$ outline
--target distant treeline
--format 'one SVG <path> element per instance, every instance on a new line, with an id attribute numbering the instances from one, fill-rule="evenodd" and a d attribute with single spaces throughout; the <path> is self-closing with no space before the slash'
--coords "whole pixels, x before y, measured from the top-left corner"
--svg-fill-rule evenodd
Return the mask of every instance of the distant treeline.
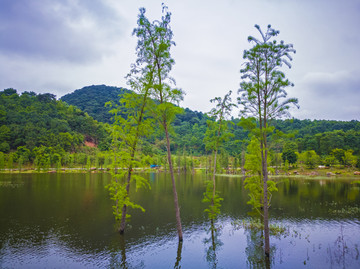
<path id="1" fill-rule="evenodd" d="M 35 152 L 41 152 L 40 147 L 46 147 L 62 156 L 66 153 L 77 153 L 86 152 L 84 146 L 94 144 L 98 151 L 106 151 L 110 150 L 111 140 L 107 126 L 112 123 L 110 108 L 104 106 L 107 101 L 118 102 L 122 94 L 129 91 L 123 88 L 110 87 L 101 85 L 85 87 L 63 97 L 59 100 L 51 93 L 39 94 L 32 92 L 24 92 L 20 95 L 15 89 L 7 89 L 0 92 L 0 152 L 6 153 L 15 152 L 20 146 L 22 150 L 26 149 L 32 152 L 29 158 L 35 159 Z M 292 136 L 283 136 L 273 140 L 271 151 L 282 154 L 284 145 L 290 141 L 296 144 L 296 151 L 300 153 L 313 150 L 318 156 L 324 157 L 331 154 L 335 149 L 352 150 L 354 155 L 360 155 L 360 121 L 308 120 L 289 119 L 273 121 L 276 129 L 286 134 L 292 134 Z M 173 126 L 171 149 L 177 155 L 199 156 L 208 155 L 203 141 L 209 119 L 206 114 L 186 108 L 175 120 Z M 248 134 L 239 124 L 239 118 L 232 118 L 229 123 L 233 137 L 227 142 L 221 150 L 221 154 L 241 160 L 244 156 L 249 139 Z M 145 156 L 161 156 L 166 150 L 161 132 L 155 132 L 152 136 L 142 143 L 142 151 Z"/>

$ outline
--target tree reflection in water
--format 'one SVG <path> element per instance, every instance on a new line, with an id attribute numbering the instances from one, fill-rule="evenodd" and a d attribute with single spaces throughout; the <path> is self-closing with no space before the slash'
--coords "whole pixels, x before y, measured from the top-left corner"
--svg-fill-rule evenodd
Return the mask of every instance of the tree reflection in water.
<path id="1" fill-rule="evenodd" d="M 221 232 L 221 228 L 220 226 L 216 227 L 213 220 L 211 220 L 211 225 L 209 231 L 208 229 L 208 233 L 210 233 L 210 237 L 209 238 L 205 238 L 203 242 L 204 242 L 205 246 L 209 246 L 206 250 L 206 259 L 210 266 L 208 267 L 213 268 L 217 268 L 218 260 L 217 256 L 217 252 L 223 244 L 223 243 L 220 239 Z"/>
<path id="2" fill-rule="evenodd" d="M 130 264 L 127 260 L 126 253 L 126 244 L 125 237 L 126 236 L 122 235 L 119 237 L 119 241 L 116 241 L 117 247 L 117 251 L 111 251 L 109 268 L 119 268 L 123 269 L 140 268 L 145 268 L 145 265 L 143 261 L 140 261 L 140 263 L 134 266 Z"/>
<path id="3" fill-rule="evenodd" d="M 274 264 L 274 260 L 276 249 L 275 245 L 270 246 L 270 258 L 265 255 L 264 248 L 264 242 L 263 229 L 259 229 L 255 227 L 245 226 L 245 231 L 247 239 L 247 246 L 245 249 L 245 253 L 247 256 L 247 263 L 250 268 L 271 268 L 271 265 Z"/>
<path id="4" fill-rule="evenodd" d="M 181 263 L 182 247 L 183 241 L 178 241 L 178 245 L 177 254 L 176 261 L 174 267 L 174 269 L 179 269 L 181 268 L 181 264 L 180 261 Z"/>

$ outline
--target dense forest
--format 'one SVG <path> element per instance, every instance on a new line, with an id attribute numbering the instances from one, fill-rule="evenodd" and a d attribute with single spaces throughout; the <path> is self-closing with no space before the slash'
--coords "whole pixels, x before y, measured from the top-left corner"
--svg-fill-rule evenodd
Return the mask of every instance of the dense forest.
<path id="1" fill-rule="evenodd" d="M 107 152 L 110 147 L 111 139 L 108 125 L 112 123 L 111 107 L 104 106 L 106 102 L 118 103 L 123 94 L 130 91 L 123 88 L 111 87 L 103 85 L 85 87 L 68 94 L 57 100 L 55 95 L 49 93 L 39 94 L 32 92 L 24 92 L 20 94 L 15 89 L 7 89 L 0 92 L 0 151 L 5 157 L 5 164 L 10 157 L 15 164 L 21 156 L 21 162 L 25 163 L 40 162 L 40 155 L 45 153 L 49 156 L 48 165 L 53 166 L 61 159 L 61 165 L 65 165 L 71 161 L 75 164 L 86 165 L 89 152 L 92 152 L 91 163 L 100 162 L 104 163 L 105 156 L 96 161 L 95 155 L 102 156 L 101 152 Z M 281 165 L 281 155 L 290 142 L 293 146 L 293 151 L 298 154 L 296 161 L 301 160 L 301 154 L 307 153 L 312 159 L 309 166 L 320 164 L 344 163 L 345 152 L 350 151 L 355 157 L 360 155 L 360 121 L 307 120 L 287 119 L 272 122 L 276 129 L 286 134 L 272 139 L 272 164 Z M 210 154 L 205 148 L 204 138 L 210 117 L 204 113 L 185 108 L 182 113 L 177 116 L 173 123 L 171 150 L 177 156 L 193 156 L 198 157 Z M 233 135 L 231 139 L 225 143 L 220 151 L 221 159 L 232 159 L 240 164 L 245 155 L 247 146 L 249 142 L 248 132 L 239 125 L 240 119 L 233 118 L 228 121 L 230 131 Z M 166 150 L 162 135 L 155 127 L 155 132 L 142 143 L 142 153 L 150 158 L 149 162 L 160 159 Z M 229 165 L 229 160 L 223 162 Z"/>
<path id="2" fill-rule="evenodd" d="M 105 103 L 111 100 L 119 100 L 120 96 L 126 92 L 130 91 L 124 88 L 113 87 L 102 85 L 93 85 L 76 90 L 72 93 L 64 95 L 60 100 L 77 107 L 91 116 L 96 120 L 100 122 L 108 123 L 112 123 L 112 116 L 109 112 L 110 108 L 105 106 Z"/>
<path id="3" fill-rule="evenodd" d="M 86 144 L 96 144 L 102 150 L 106 150 L 109 145 L 109 138 L 104 124 L 98 122 L 86 113 L 82 111 L 78 108 L 61 101 L 56 100 L 56 96 L 49 93 L 41 94 L 37 94 L 33 92 L 24 92 L 19 95 L 15 89 L 6 89 L 0 93 L 0 152 L 4 153 L 8 153 L 8 162 L 19 162 L 24 163 L 36 161 L 44 166 L 47 161 L 51 166 L 61 159 L 65 160 L 64 156 L 68 153 L 73 152 L 81 153 Z M 87 156 L 83 153 L 83 160 Z"/>
<path id="4" fill-rule="evenodd" d="M 337 148 L 346 150 L 350 149 L 354 150 L 354 154 L 360 154 L 360 121 L 313 120 L 284 119 L 286 120 L 275 120 L 273 123 L 276 129 L 286 134 L 292 133 L 294 137 L 292 138 L 297 144 L 298 151 L 314 150 L 319 156 L 329 154 L 332 150 Z M 178 115 L 174 123 L 174 133 L 176 134 L 173 139 L 173 150 L 182 150 L 185 148 L 197 155 L 202 155 L 206 154 L 205 146 L 203 141 L 209 118 L 206 114 L 185 108 L 182 114 Z M 118 102 L 124 89 L 102 85 L 85 87 L 70 94 L 66 95 L 60 99 L 71 105 L 77 106 L 99 121 L 111 123 L 111 114 L 107 115 L 104 119 L 99 118 L 99 111 L 111 110 L 105 107 L 105 103 L 108 101 Z M 231 128 L 234 135 L 232 139 L 224 145 L 226 151 L 232 156 L 241 151 L 241 147 L 243 147 L 239 141 L 248 140 L 248 132 L 239 126 L 239 118 L 231 118 Z M 81 106 L 77 105 L 80 102 Z"/>

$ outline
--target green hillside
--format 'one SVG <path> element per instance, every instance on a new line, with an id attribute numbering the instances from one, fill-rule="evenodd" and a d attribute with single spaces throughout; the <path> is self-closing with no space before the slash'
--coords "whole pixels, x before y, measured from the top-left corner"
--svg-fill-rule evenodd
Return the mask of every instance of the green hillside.
<path id="1" fill-rule="evenodd" d="M 112 101 L 117 103 L 126 89 L 101 85 L 85 87 L 63 97 L 57 102 L 55 95 L 49 93 L 39 94 L 32 92 L 24 92 L 20 95 L 15 89 L 7 89 L 0 92 L 0 153 L 10 154 L 15 153 L 14 158 L 23 152 L 29 151 L 29 156 L 23 158 L 35 162 L 36 156 L 49 150 L 51 156 L 59 155 L 64 163 L 67 157 L 66 153 L 72 153 L 87 154 L 85 144 L 96 146 L 96 152 L 104 152 L 109 149 L 111 139 L 106 130 L 106 125 L 112 122 L 109 108 L 105 107 L 105 102 Z M 308 120 L 288 119 L 286 120 L 277 120 L 273 122 L 276 129 L 292 136 L 281 136 L 276 139 L 270 138 L 271 144 L 271 153 L 274 161 L 279 159 L 276 154 L 281 154 L 289 143 L 293 143 L 294 150 L 300 154 L 311 151 L 318 155 L 317 162 L 328 160 L 332 162 L 336 154 L 340 164 L 344 156 L 344 152 L 350 150 L 356 155 L 360 155 L 360 121 Z M 178 115 L 173 124 L 171 144 L 171 150 L 178 156 L 182 155 L 203 156 L 210 153 L 205 150 L 204 137 L 209 119 L 205 113 L 185 108 L 182 114 Z M 226 160 L 228 155 L 242 160 L 245 153 L 247 144 L 249 140 L 248 133 L 239 125 L 240 119 L 234 118 L 228 122 L 233 136 L 220 150 L 221 158 Z M 156 131 L 157 127 L 155 125 L 155 133 L 142 142 L 142 153 L 149 156 L 161 156 L 166 150 L 162 132 Z M 78 164 L 86 162 L 86 155 L 73 155 L 80 160 L 75 160 Z"/>
<path id="2" fill-rule="evenodd" d="M 328 155 L 334 148 L 349 149 L 353 149 L 355 154 L 360 154 L 360 121 L 313 120 L 285 119 L 287 120 L 275 120 L 274 125 L 277 129 L 285 133 L 294 133 L 294 140 L 297 144 L 299 152 L 307 150 L 314 150 L 320 155 Z M 207 126 L 206 121 L 209 119 L 206 114 L 186 108 L 183 114 L 178 115 L 174 123 L 174 135 L 172 145 L 172 151 L 183 151 L 192 152 L 195 154 L 206 154 L 203 139 Z M 85 87 L 70 94 L 65 95 L 61 100 L 78 107 L 99 121 L 111 123 L 111 115 L 106 112 L 110 109 L 103 107 L 107 101 L 118 102 L 121 95 L 127 89 L 100 85 Z M 248 140 L 248 132 L 238 125 L 240 119 L 232 119 L 233 124 L 231 126 L 234 137 L 224 145 L 226 152 L 233 156 L 239 153 L 244 147 L 239 141 Z M 154 145 L 157 137 L 151 137 L 149 142 Z M 282 150 L 282 144 L 279 149 Z"/>
<path id="3" fill-rule="evenodd" d="M 118 97 L 129 90 L 123 88 L 113 87 L 102 85 L 95 85 L 89 86 L 76 90 L 73 93 L 67 94 L 59 99 L 69 104 L 77 107 L 91 116 L 97 121 L 101 122 L 112 123 L 111 118 L 112 116 L 109 112 L 110 108 L 105 107 L 105 103 L 111 100 L 114 101 L 118 101 L 120 97 Z"/>
<path id="4" fill-rule="evenodd" d="M 51 147 L 56 147 L 60 150 L 67 151 L 74 151 L 81 146 L 87 141 L 105 146 L 107 139 L 107 135 L 103 124 L 96 121 L 86 113 L 75 107 L 56 100 L 55 95 L 49 93 L 41 94 L 37 94 L 33 92 L 24 92 L 19 95 L 15 89 L 7 89 L 0 92 L 0 151 L 6 153 L 19 147 L 25 147 L 30 150 L 40 146 Z"/>

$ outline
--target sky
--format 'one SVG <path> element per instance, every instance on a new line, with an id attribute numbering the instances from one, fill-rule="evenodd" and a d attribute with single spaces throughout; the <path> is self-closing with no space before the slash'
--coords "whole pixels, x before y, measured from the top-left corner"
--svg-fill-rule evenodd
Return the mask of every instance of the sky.
<path id="1" fill-rule="evenodd" d="M 207 113 L 213 107 L 209 100 L 219 96 L 223 97 L 229 90 L 233 91 L 232 99 L 235 103 L 241 79 L 240 70 L 244 62 L 243 51 L 251 47 L 247 40 L 248 35 L 258 36 L 255 23 L 265 30 L 268 24 L 280 32 L 278 39 L 294 45 L 296 52 L 293 58 L 291 69 L 286 68 L 282 70 L 295 86 L 287 89 L 288 97 L 298 97 L 300 108 L 290 109 L 291 117 L 300 119 L 337 120 L 360 120 L 360 0 L 184 0 L 180 1 L 134 0 L 0 0 L 0 90 L 14 88 L 20 93 L 24 91 L 33 91 L 37 93 L 54 93 L 58 98 L 85 86 L 102 84 L 128 88 L 125 77 L 136 59 L 135 50 L 137 39 L 131 34 L 136 25 L 140 7 L 145 7 L 147 16 L 152 21 L 161 18 L 161 3 L 164 2 L 172 13 L 171 24 L 176 45 L 171 52 L 176 63 L 171 73 L 175 79 L 178 87 L 187 92 L 180 106 Z M 239 112 L 233 111 L 234 117 Z"/>

